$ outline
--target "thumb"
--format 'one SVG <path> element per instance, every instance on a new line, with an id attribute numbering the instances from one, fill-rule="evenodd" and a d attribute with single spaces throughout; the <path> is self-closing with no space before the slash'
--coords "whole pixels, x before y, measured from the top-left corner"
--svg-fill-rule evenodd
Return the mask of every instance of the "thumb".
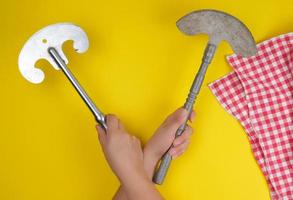
<path id="1" fill-rule="evenodd" d="M 163 131 L 162 132 L 167 134 L 164 134 L 165 140 L 166 141 L 170 142 L 170 146 L 171 145 L 176 136 L 176 132 L 180 126 L 181 125 L 184 123 L 188 116 L 188 112 L 187 110 L 183 108 L 180 108 L 176 110 L 176 111 L 169 115 L 162 126 Z"/>
<path id="2" fill-rule="evenodd" d="M 165 124 L 166 127 L 168 127 L 168 129 L 173 130 L 172 132 L 176 131 L 179 127 L 181 125 L 184 123 L 188 116 L 188 111 L 185 109 L 181 107 L 167 117 Z"/>

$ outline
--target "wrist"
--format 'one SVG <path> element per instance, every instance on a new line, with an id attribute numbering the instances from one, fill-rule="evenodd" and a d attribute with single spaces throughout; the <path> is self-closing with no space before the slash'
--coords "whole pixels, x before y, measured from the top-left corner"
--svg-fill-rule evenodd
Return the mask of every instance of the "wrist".
<path id="1" fill-rule="evenodd" d="M 153 161 L 154 162 L 158 162 L 160 159 L 162 155 L 161 154 L 161 153 L 155 151 L 147 145 L 146 145 L 143 150 L 144 157 L 148 158 L 148 159 Z"/>
<path id="2" fill-rule="evenodd" d="M 131 174 L 126 174 L 126 176 L 124 178 L 120 179 L 121 184 L 126 191 L 127 193 L 131 193 L 135 194 L 142 193 L 142 190 L 151 183 L 151 182 L 148 177 L 144 169 L 142 174 L 142 172 L 136 173 L 138 172 L 131 172 Z"/>
<path id="3" fill-rule="evenodd" d="M 126 172 L 120 174 L 122 175 L 118 177 L 122 185 L 129 186 L 134 186 L 139 182 L 145 182 L 143 181 L 148 180 L 148 177 L 146 172 L 144 168 L 144 166 L 139 167 L 141 168 L 135 169 L 130 169 Z"/>
<path id="4" fill-rule="evenodd" d="M 158 162 L 160 158 L 160 156 L 158 155 L 150 149 L 149 150 L 146 146 L 146 149 L 145 147 L 143 151 L 144 157 L 144 167 L 146 172 L 149 179 L 150 180 L 152 180 L 153 175 L 156 168 Z"/>
<path id="5" fill-rule="evenodd" d="M 134 184 L 124 183 L 124 185 L 122 185 L 126 195 L 129 200 L 138 200 L 136 199 L 145 200 L 161 200 L 163 199 L 159 193 L 156 189 L 154 185 L 151 180 L 150 180 L 146 177 L 141 177 L 135 181 Z"/>

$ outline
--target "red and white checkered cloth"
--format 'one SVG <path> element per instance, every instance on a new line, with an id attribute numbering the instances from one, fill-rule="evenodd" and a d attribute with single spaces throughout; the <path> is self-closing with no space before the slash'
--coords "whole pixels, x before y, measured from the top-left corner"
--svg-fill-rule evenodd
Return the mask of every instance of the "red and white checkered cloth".
<path id="1" fill-rule="evenodd" d="M 257 161 L 269 185 L 272 200 L 293 200 L 293 33 L 288 33 L 263 42 L 257 45 L 258 51 L 257 55 L 249 58 L 242 58 L 241 56 L 233 55 L 227 58 L 228 62 L 235 71 L 210 84 L 210 88 L 222 106 L 239 121 L 246 131 L 250 141 L 252 150 Z"/>

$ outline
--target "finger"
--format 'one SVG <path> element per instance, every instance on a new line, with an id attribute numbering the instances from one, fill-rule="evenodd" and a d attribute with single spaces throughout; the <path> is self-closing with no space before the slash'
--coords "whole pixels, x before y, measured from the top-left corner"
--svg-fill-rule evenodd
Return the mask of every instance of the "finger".
<path id="1" fill-rule="evenodd" d="M 193 110 L 189 117 L 189 121 L 191 122 L 195 122 L 194 121 L 196 114 L 194 110 Z"/>
<path id="2" fill-rule="evenodd" d="M 126 130 L 125 129 L 123 124 L 120 119 L 118 122 L 118 128 L 122 130 Z"/>
<path id="3" fill-rule="evenodd" d="M 183 143 L 175 147 L 172 147 L 169 152 L 172 156 L 177 155 L 181 152 L 186 150 L 188 148 L 189 142 L 188 140 Z"/>
<path id="4" fill-rule="evenodd" d="M 136 136 L 132 136 L 132 138 L 134 142 L 137 146 L 141 148 L 141 143 L 140 138 L 139 140 Z"/>
<path id="5" fill-rule="evenodd" d="M 174 146 L 177 146 L 183 143 L 187 140 L 189 140 L 191 135 L 192 135 L 193 130 L 190 126 L 186 126 L 186 127 L 183 133 L 181 134 L 183 135 L 181 135 L 176 138 L 175 139 L 173 143 Z"/>
<path id="6" fill-rule="evenodd" d="M 172 159 L 175 159 L 181 156 L 185 151 L 186 150 L 183 150 L 179 152 L 172 156 Z"/>
<path id="7" fill-rule="evenodd" d="M 118 119 L 115 115 L 111 114 L 108 114 L 106 117 L 106 122 L 108 129 L 118 129 L 119 120 Z"/>
<path id="8" fill-rule="evenodd" d="M 137 142 L 140 147 L 141 145 L 141 140 L 136 137 L 135 136 L 136 142 Z"/>
<path id="9" fill-rule="evenodd" d="M 105 130 L 101 127 L 102 126 L 98 124 L 97 126 L 96 124 L 97 133 L 98 131 L 98 136 L 99 140 L 102 145 L 105 143 L 106 139 L 106 134 Z"/>

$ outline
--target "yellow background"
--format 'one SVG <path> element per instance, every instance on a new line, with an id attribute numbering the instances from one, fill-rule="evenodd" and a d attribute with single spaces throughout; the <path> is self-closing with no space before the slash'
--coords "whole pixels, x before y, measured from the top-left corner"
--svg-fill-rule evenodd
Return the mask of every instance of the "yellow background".
<path id="1" fill-rule="evenodd" d="M 115 113 L 122 119 L 129 131 L 139 137 L 145 142 L 168 114 L 183 104 L 200 61 L 208 36 L 188 37 L 179 32 L 175 25 L 176 20 L 191 11 L 206 8 L 217 9 L 230 13 L 243 21 L 251 30 L 257 42 L 264 40 L 276 35 L 292 31 L 293 8 L 291 0 L 130 0 L 84 1 L 64 0 L 54 1 L 0 0 L 0 39 L 1 43 L 0 54 L 1 115 L 0 122 L 0 200 L 106 200 L 111 198 L 119 183 L 108 167 L 99 146 L 92 116 L 61 72 L 54 70 L 47 62 L 41 61 L 37 63 L 46 73 L 45 81 L 39 85 L 34 85 L 26 81 L 18 71 L 17 61 L 19 52 L 25 41 L 35 32 L 46 25 L 59 22 L 73 22 L 84 28 L 90 39 L 89 51 L 80 55 L 73 52 L 70 41 L 64 47 L 69 61 L 69 66 L 99 107 L 106 113 Z M 164 185 L 158 188 L 168 200 L 269 200 L 269 193 L 266 183 L 254 159 L 245 133 L 235 119 L 225 112 L 213 96 L 206 84 L 228 73 L 231 69 L 225 61 L 225 55 L 233 53 L 228 44 L 222 42 L 206 77 L 205 82 L 196 105 L 197 119 L 193 126 L 195 130 L 189 150 L 180 158 L 174 162 Z"/>

